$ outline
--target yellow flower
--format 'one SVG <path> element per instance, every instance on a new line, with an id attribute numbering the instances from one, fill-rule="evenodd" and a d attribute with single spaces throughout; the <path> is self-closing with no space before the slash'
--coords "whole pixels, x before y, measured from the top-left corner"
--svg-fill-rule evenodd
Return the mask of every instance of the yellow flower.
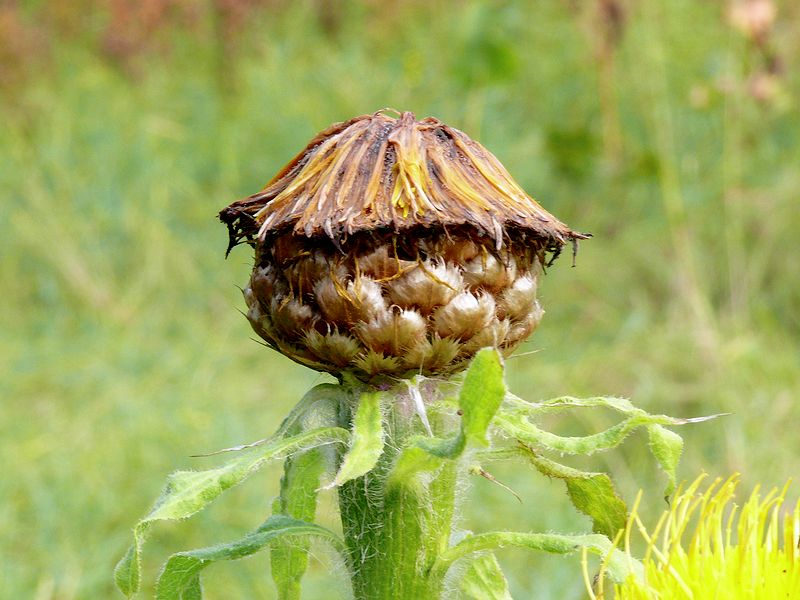
<path id="1" fill-rule="evenodd" d="M 800 501 L 792 508 L 784 505 L 788 484 L 781 490 L 774 489 L 762 496 L 760 488 L 756 487 L 742 508 L 733 502 L 739 477 L 735 475 L 724 481 L 716 479 L 701 494 L 700 487 L 705 478 L 705 474 L 677 494 L 668 510 L 664 512 L 653 530 L 648 531 L 637 512 L 641 494 L 634 507 L 624 534 L 625 551 L 630 555 L 633 534 L 637 531 L 647 545 L 642 581 L 631 578 L 614 586 L 614 598 L 621 600 L 681 599 L 702 600 L 771 600 L 800 598 Z M 594 586 L 588 585 L 592 599 L 604 599 L 603 580 L 606 576 L 604 565 Z M 584 560 L 584 574 L 588 584 L 589 580 Z"/>

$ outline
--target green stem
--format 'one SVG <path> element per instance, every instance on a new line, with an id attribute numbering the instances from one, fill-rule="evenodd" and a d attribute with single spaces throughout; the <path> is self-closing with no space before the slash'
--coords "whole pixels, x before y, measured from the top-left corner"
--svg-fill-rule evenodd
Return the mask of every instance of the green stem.
<path id="1" fill-rule="evenodd" d="M 346 483 L 339 488 L 339 500 L 342 523 L 354 595 L 357 600 L 403 600 L 411 598 L 438 599 L 443 593 L 444 572 L 432 569 L 438 557 L 449 545 L 455 502 L 456 466 L 454 461 L 445 461 L 438 471 L 398 483 L 386 481 L 388 473 L 409 438 L 421 433 L 417 417 L 394 404 L 388 408 L 384 420 L 386 439 L 383 455 L 374 469 L 364 476 Z M 438 430 L 439 422 L 431 424 Z"/>

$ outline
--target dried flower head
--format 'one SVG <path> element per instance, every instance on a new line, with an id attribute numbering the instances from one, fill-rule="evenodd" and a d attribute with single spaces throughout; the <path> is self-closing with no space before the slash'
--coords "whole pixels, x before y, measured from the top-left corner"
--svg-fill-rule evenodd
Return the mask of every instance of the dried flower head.
<path id="1" fill-rule="evenodd" d="M 245 296 L 249 309 L 247 316 L 256 332 L 273 348 L 304 365 L 337 374 L 346 371 L 365 381 L 379 375 L 399 375 L 411 371 L 430 374 L 455 372 L 483 346 L 493 346 L 508 354 L 534 330 L 543 314 L 536 297 L 538 277 L 549 253 L 551 263 L 566 243 L 589 237 L 569 229 L 525 193 L 492 154 L 461 132 L 431 117 L 418 121 L 408 111 L 393 119 L 382 111 L 333 125 L 316 136 L 261 192 L 227 206 L 219 216 L 229 226 L 231 248 L 244 240 L 255 248 L 255 265 Z"/>

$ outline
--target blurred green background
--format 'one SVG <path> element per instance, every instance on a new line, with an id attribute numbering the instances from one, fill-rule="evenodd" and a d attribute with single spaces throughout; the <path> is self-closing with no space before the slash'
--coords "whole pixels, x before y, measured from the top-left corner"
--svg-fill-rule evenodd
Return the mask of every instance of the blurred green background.
<path id="1" fill-rule="evenodd" d="M 0 598 L 115 598 L 111 570 L 130 542 L 130 526 L 147 510 L 170 470 L 215 464 L 189 455 L 257 439 L 269 433 L 304 391 L 324 378 L 254 343 L 237 286 L 247 280 L 250 254 L 242 247 L 224 261 L 227 233 L 214 216 L 227 203 L 256 191 L 318 131 L 331 123 L 387 106 L 440 118 L 484 143 L 546 208 L 595 239 L 582 243 L 575 270 L 565 255 L 548 274 L 541 286 L 547 317 L 523 350 L 540 352 L 509 360 L 509 379 L 515 393 L 531 400 L 563 395 L 625 395 L 647 410 L 685 417 L 729 411 L 727 418 L 682 428 L 687 444 L 681 477 L 742 471 L 745 486 L 776 485 L 800 473 L 800 207 L 800 119 L 797 63 L 800 56 L 800 3 L 780 1 L 612 0 L 535 2 L 207 0 L 78 0 L 71 2 L 5 2 L 0 5 L 0 193 L 1 197 L 0 424 Z M 498 468 L 492 473 L 522 496 L 523 503 L 483 479 L 473 481 L 463 528 L 586 531 L 590 523 L 569 508 L 562 484 L 521 468 Z M 187 523 L 159 525 L 146 549 L 145 582 L 150 586 L 160 564 L 171 552 L 238 538 L 261 523 L 278 488 L 278 466 L 270 467 Z M 558 558 L 508 550 L 499 554 L 517 598 L 582 598 L 578 557 Z M 610 469 L 629 500 L 644 486 L 646 511 L 661 510 L 663 484 L 641 435 L 634 435 L 621 450 L 602 454 L 583 466 Z M 205 579 L 208 598 L 273 598 L 266 555 L 210 568 Z M 320 549 L 306 578 L 306 598 L 346 597 L 341 571 Z M 547 423 L 559 433 L 594 431 L 612 422 L 604 415 L 583 414 Z M 332 495 L 324 496 L 320 521 L 334 524 Z"/>

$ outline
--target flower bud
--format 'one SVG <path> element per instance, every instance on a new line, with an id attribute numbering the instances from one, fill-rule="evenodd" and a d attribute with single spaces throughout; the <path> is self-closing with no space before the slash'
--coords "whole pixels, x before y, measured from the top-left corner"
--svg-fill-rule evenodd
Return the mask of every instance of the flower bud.
<path id="1" fill-rule="evenodd" d="M 557 256 L 565 243 L 589 237 L 569 229 L 523 191 L 492 154 L 463 133 L 429 117 L 418 122 L 410 112 L 395 119 L 381 112 L 336 124 L 316 136 L 261 192 L 230 205 L 219 214 L 230 230 L 230 248 L 245 240 L 255 248 L 255 266 L 244 294 L 252 327 L 270 346 L 301 364 L 339 375 L 344 372 L 366 381 L 379 376 L 401 376 L 406 373 L 447 374 L 460 370 L 481 347 L 494 346 L 507 355 L 535 329 L 543 313 L 536 298 L 538 278 L 548 255 Z"/>

